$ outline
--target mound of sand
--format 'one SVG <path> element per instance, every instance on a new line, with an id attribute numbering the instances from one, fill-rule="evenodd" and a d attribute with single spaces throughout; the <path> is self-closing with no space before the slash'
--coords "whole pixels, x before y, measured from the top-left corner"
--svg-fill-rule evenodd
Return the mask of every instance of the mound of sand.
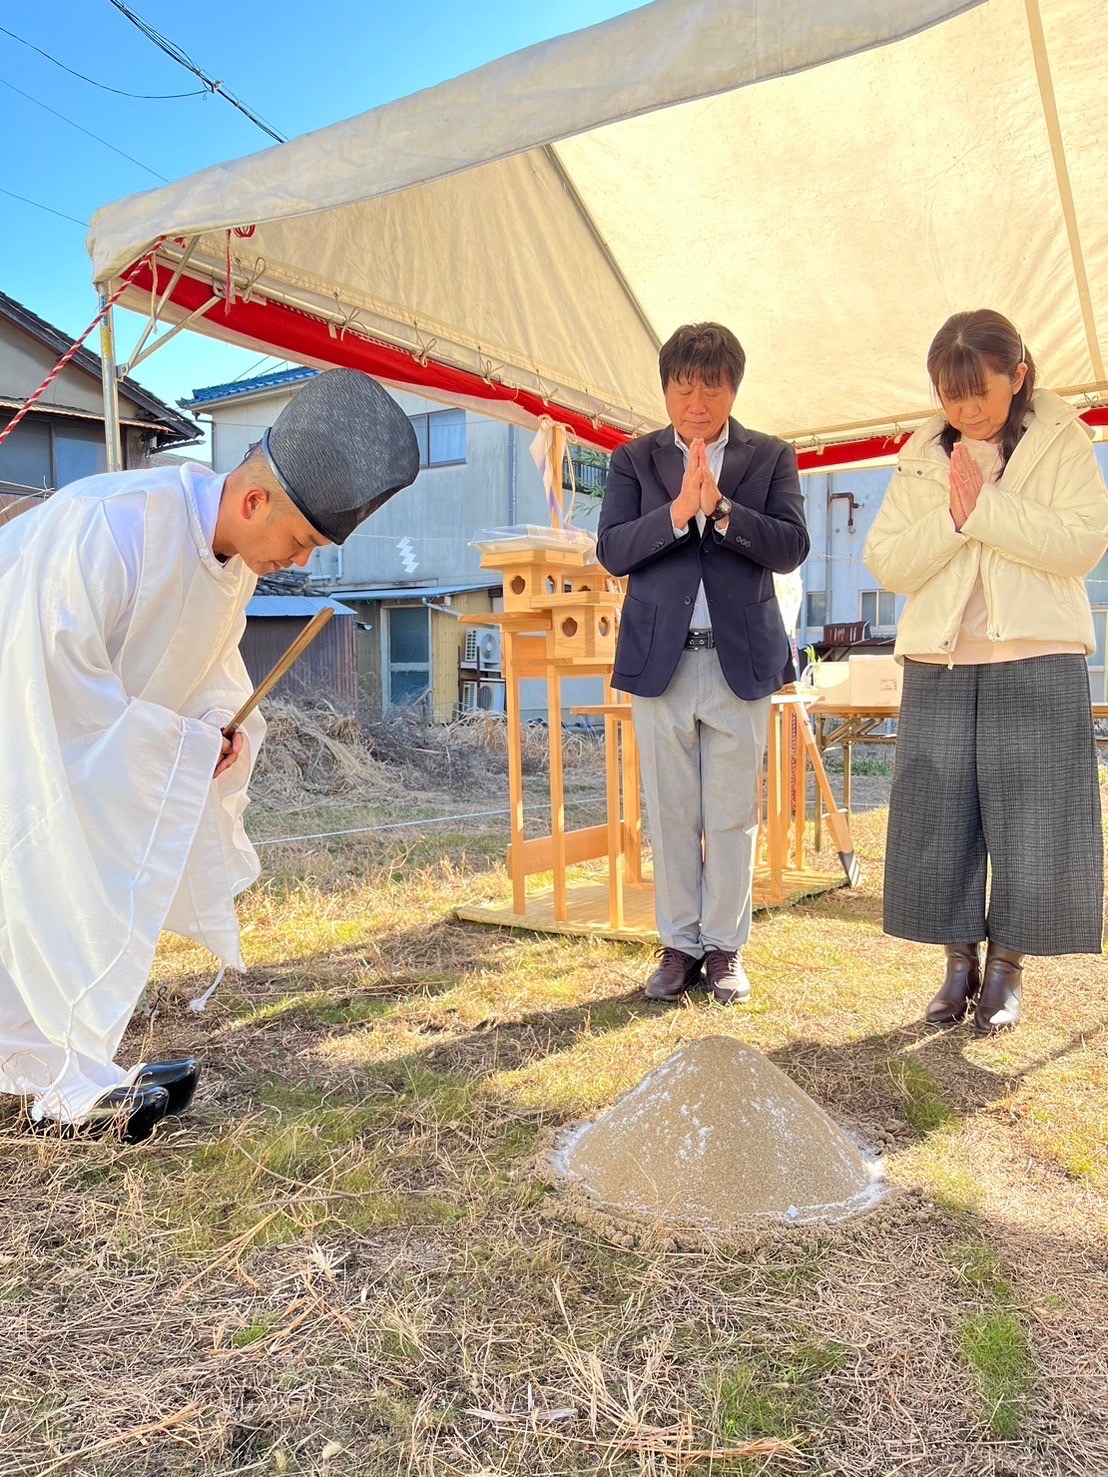
<path id="1" fill-rule="evenodd" d="M 695 1041 L 657 1067 L 598 1119 L 565 1134 L 548 1157 L 547 1170 L 572 1203 L 620 1226 L 637 1223 L 731 1234 L 772 1225 L 805 1225 L 838 1221 L 872 1208 L 883 1193 L 878 1169 L 815 1102 L 756 1049 L 731 1038 L 719 1037 Z"/>

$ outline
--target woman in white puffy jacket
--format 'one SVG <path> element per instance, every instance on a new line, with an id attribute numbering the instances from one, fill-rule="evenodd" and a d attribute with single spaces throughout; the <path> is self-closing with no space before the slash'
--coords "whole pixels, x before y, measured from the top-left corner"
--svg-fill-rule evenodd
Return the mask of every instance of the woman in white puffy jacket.
<path id="1" fill-rule="evenodd" d="M 907 441 L 865 548 L 864 561 L 885 589 L 908 595 L 895 645 L 905 669 L 886 854 L 884 920 L 886 933 L 945 946 L 946 975 L 925 1016 L 936 1027 L 964 1020 L 974 1000 L 974 1030 L 985 1036 L 1019 1021 L 1023 956 L 1102 951 L 1103 839 L 1086 657 L 1095 647 L 1085 580 L 1108 546 L 1108 497 L 1087 430 L 1072 405 L 1035 385 L 1035 366 L 1016 329 L 998 312 L 979 310 L 950 317 L 931 343 L 926 366 L 943 410 Z"/>

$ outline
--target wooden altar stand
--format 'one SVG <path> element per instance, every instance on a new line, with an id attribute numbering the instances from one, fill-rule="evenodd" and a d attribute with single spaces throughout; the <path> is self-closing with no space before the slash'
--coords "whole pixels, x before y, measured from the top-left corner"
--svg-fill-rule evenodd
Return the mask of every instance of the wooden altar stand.
<path id="1" fill-rule="evenodd" d="M 503 571 L 504 612 L 466 619 L 472 624 L 494 624 L 500 627 L 502 669 L 505 681 L 511 835 L 507 859 L 513 894 L 507 900 L 460 905 L 454 915 L 469 921 L 558 933 L 587 934 L 636 941 L 656 941 L 653 883 L 644 866 L 638 753 L 628 697 L 610 687 L 622 591 L 585 550 L 498 549 L 482 557 L 482 566 Z M 760 808 L 753 900 L 755 909 L 776 907 L 859 880 L 846 820 L 838 811 L 807 716 L 807 708 L 819 696 L 786 689 L 772 698 Z M 574 708 L 574 714 L 604 718 L 607 813 L 603 824 L 567 831 L 565 823 L 561 683 L 566 677 L 601 676 L 606 682 L 606 702 Z M 526 678 L 543 678 L 547 683 L 551 833 L 537 838 L 525 838 L 519 683 Z M 815 856 L 808 833 L 808 776 L 815 777 L 816 813 L 826 821 L 841 856 Z"/>

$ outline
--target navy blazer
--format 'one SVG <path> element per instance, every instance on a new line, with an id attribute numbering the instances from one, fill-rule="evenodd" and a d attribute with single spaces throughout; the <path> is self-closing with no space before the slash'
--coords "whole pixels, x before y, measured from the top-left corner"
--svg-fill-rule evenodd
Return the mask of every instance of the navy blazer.
<path id="1" fill-rule="evenodd" d="M 666 690 L 682 654 L 699 584 L 703 579 L 720 665 L 729 686 L 740 698 L 751 700 L 771 694 L 796 675 L 771 576 L 801 566 L 810 548 L 795 455 L 791 447 L 775 437 L 747 430 L 732 418 L 719 481 L 720 493 L 735 504 L 724 535 L 708 520 L 702 537 L 693 520 L 683 538 L 674 534 L 669 506 L 679 494 L 685 466 L 671 426 L 623 445 L 612 456 L 599 523 L 597 552 L 600 562 L 612 575 L 628 577 L 611 685 L 633 694 L 656 697 Z"/>

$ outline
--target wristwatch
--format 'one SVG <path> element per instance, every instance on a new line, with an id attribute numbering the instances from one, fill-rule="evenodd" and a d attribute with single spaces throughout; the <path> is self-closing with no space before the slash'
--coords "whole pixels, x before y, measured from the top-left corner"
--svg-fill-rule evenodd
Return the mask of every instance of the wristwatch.
<path id="1" fill-rule="evenodd" d="M 733 506 L 732 501 L 724 496 L 720 496 L 716 506 L 708 516 L 714 522 L 719 522 L 728 518 L 732 512 Z"/>

